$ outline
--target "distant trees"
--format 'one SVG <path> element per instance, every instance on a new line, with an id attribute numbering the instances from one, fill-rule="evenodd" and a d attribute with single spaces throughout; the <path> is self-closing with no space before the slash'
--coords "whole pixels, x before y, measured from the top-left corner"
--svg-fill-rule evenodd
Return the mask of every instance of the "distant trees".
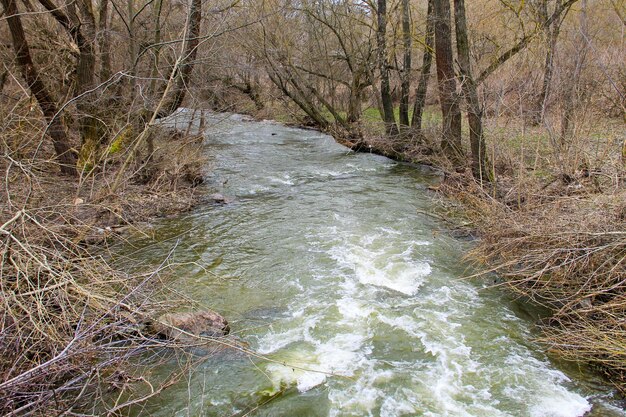
<path id="1" fill-rule="evenodd" d="M 583 12 L 598 17 L 601 7 L 619 23 L 624 21 L 617 1 L 597 0 L 582 9 L 577 0 L 533 0 L 525 2 L 486 1 L 483 6 L 461 0 L 313 0 L 217 1 L 203 15 L 201 0 L 170 1 L 158 0 L 115 2 L 108 0 L 77 0 L 71 3 L 54 0 L 30 1 L 28 9 L 14 0 L 1 0 L 11 35 L 16 64 L 47 121 L 47 130 L 64 173 L 87 172 L 100 164 L 106 147 L 131 125 L 137 138 L 156 110 L 156 118 L 168 116 L 182 105 L 191 88 L 214 109 L 237 109 L 230 96 L 246 96 L 255 111 L 272 114 L 274 102 L 279 102 L 304 123 L 326 130 L 358 147 L 364 143 L 364 136 L 372 135 L 373 109 L 380 113 L 380 132 L 388 146 L 399 150 L 415 147 L 444 155 L 456 171 L 469 167 L 479 182 L 493 179 L 485 138 L 485 114 L 494 111 L 494 101 L 516 97 L 529 123 L 549 128 L 565 142 L 575 123 L 576 99 L 583 96 L 581 88 L 591 88 L 584 71 L 594 64 L 583 49 L 564 60 L 555 59 L 567 42 L 590 46 L 600 30 L 586 30 L 576 23 Z M 623 111 L 623 65 L 603 65 L 602 100 L 615 111 Z M 54 63 L 54 76 L 38 69 L 59 47 L 66 58 Z M 440 110 L 431 121 L 425 130 L 425 109 L 436 102 Z M 602 59 L 620 63 L 619 48 L 607 47 Z M 54 41 L 46 43 L 39 32 L 27 29 L 43 23 Z M 569 89 L 560 72 L 567 71 L 579 87 Z M 440 120 L 438 140 L 426 140 L 433 132 L 432 120 Z M 490 7 L 492 13 L 477 19 L 477 7 Z M 6 70 L 0 79 L 4 88 L 11 80 Z M 195 85 L 192 73 L 195 67 L 199 73 Z M 75 136 L 81 137 L 80 146 L 71 142 Z M 619 41 L 617 31 L 607 43 Z M 512 71 L 513 65 L 521 64 L 524 70 Z M 463 129 L 463 113 L 467 119 L 467 129 Z M 514 106 L 504 103 L 509 113 Z M 430 77 L 435 65 L 436 77 Z"/>
<path id="2" fill-rule="evenodd" d="M 248 53 L 256 57 L 270 81 L 306 115 L 304 122 L 312 124 L 323 129 L 331 129 L 335 135 L 358 141 L 361 135 L 359 123 L 365 90 L 369 87 L 375 88 L 376 49 L 374 39 L 375 30 L 369 15 L 369 9 L 349 1 L 328 2 L 316 0 L 292 4 L 288 2 L 266 2 L 259 11 L 265 18 L 259 21 L 257 28 L 243 43 Z"/>

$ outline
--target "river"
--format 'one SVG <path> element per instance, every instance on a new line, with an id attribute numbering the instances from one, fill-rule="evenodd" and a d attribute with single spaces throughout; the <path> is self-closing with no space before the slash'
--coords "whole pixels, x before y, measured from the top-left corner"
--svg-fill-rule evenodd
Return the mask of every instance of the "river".
<path id="1" fill-rule="evenodd" d="M 433 173 L 371 154 L 353 153 L 319 132 L 282 126 L 273 122 L 253 122 L 236 115 L 211 115 L 206 133 L 206 151 L 212 164 L 207 169 L 209 187 L 233 199 L 229 205 L 205 205 L 188 214 L 156 223 L 153 232 L 157 242 L 135 238 L 133 257 L 149 263 L 160 263 L 178 241 L 172 260 L 178 263 L 172 287 L 225 315 L 231 323 L 232 333 L 249 344 L 251 349 L 274 360 L 270 362 L 244 355 L 223 353 L 199 363 L 188 377 L 145 405 L 144 416 L 217 416 L 246 415 L 264 416 L 524 416 L 567 417 L 582 416 L 595 405 L 594 415 L 625 415 L 603 399 L 611 393 L 592 375 L 549 358 L 533 339 L 537 337 L 534 310 L 478 280 L 462 279 L 472 272 L 462 258 L 472 244 L 451 237 L 437 220 L 424 214 L 436 206 L 426 187 L 437 179 Z M 155 376 L 169 374 L 178 366 L 173 362 L 153 370 Z M 184 126 L 190 118 L 182 111 L 168 122 Z"/>

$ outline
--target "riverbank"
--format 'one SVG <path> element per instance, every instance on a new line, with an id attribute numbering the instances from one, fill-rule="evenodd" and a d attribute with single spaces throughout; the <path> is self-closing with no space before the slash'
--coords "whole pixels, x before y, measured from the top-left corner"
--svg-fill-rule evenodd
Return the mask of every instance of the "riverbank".
<path id="1" fill-rule="evenodd" d="M 44 146 L 30 156 L 18 155 L 8 148 L 0 163 L 6 181 L 0 192 L 0 238 L 2 265 L 0 269 L 0 329 L 0 397 L 5 399 L 0 406 L 1 415 L 49 415 L 55 410 L 59 413 L 101 403 L 112 389 L 119 392 L 118 400 L 102 409 L 123 409 L 137 400 L 137 394 L 128 394 L 142 384 L 142 377 L 128 370 L 139 353 L 178 344 L 161 338 L 147 324 L 174 308 L 179 298 L 160 281 L 167 273 L 162 266 L 133 275 L 112 266 L 105 257 L 107 246 L 125 238 L 128 229 L 142 229 L 138 225 L 161 217 L 183 213 L 206 199 L 207 192 L 200 187 L 208 163 L 201 150 L 202 136 L 185 135 L 163 128 L 153 137 L 154 150 L 149 172 L 134 163 L 114 191 L 113 186 L 128 153 L 118 148 L 96 170 L 74 177 L 60 175 L 51 157 L 52 151 Z"/>

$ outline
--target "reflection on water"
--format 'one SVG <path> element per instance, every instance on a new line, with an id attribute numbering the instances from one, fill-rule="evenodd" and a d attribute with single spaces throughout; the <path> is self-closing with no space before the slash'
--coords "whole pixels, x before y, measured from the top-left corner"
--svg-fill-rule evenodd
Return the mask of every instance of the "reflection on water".
<path id="1" fill-rule="evenodd" d="M 475 282 L 459 279 L 468 273 L 461 259 L 468 246 L 438 231 L 436 222 L 420 213 L 433 207 L 423 187 L 434 179 L 414 169 L 374 155 L 351 153 L 321 133 L 282 126 L 271 122 L 248 122 L 237 116 L 212 116 L 205 149 L 215 163 L 209 181 L 215 190 L 235 199 L 230 205 L 202 207 L 188 215 L 157 224 L 155 233 L 161 244 L 136 240 L 134 246 L 146 246 L 132 256 L 143 261 L 159 262 L 171 248 L 170 237 L 182 235 L 174 257 L 186 266 L 177 268 L 175 287 L 223 314 L 231 321 L 231 329 L 255 350 L 275 360 L 269 362 L 238 355 L 215 357 L 198 366 L 189 377 L 148 404 L 144 414 L 160 416 L 225 416 L 241 414 L 271 399 L 253 412 L 257 416 L 582 416 L 602 394 L 593 381 L 573 370 L 559 370 L 533 341 L 532 325 L 506 297 Z M 164 376 L 173 371 L 166 366 L 153 371 Z M 179 112 L 178 123 L 187 124 L 187 115 Z M 606 415 L 624 415 L 607 409 Z"/>

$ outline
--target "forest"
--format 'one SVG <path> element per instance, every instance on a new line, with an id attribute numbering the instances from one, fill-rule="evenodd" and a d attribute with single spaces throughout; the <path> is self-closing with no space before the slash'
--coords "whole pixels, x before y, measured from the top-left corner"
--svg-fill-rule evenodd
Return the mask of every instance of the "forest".
<path id="1" fill-rule="evenodd" d="M 615 0 L 0 0 L 0 171 L 3 177 L 0 197 L 0 407 L 2 415 L 121 415 L 174 383 L 167 380 L 147 394 L 132 387 L 145 380 L 125 371 L 140 354 L 172 347 L 184 351 L 188 346 L 161 338 L 153 323 L 180 304 L 179 296 L 166 284 L 170 261 L 140 272 L 117 267 L 104 252 L 157 217 L 180 214 L 207 203 L 207 157 L 201 132 L 208 114 L 234 113 L 323 132 L 356 153 L 371 153 L 442 172 L 442 181 L 425 190 L 441 203 L 428 215 L 446 225 L 447 233 L 474 241 L 465 261 L 473 267 L 472 279 L 493 282 L 500 290 L 549 312 L 537 322 L 542 349 L 561 360 L 589 367 L 623 395 L 626 387 L 626 2 Z M 163 123 L 183 110 L 192 113 L 189 129 L 172 130 Z M 118 402 L 106 402 L 112 391 L 119 392 Z M 194 343 L 216 343 L 215 338 L 199 338 Z M 185 369 L 171 377 L 184 378 Z"/>

